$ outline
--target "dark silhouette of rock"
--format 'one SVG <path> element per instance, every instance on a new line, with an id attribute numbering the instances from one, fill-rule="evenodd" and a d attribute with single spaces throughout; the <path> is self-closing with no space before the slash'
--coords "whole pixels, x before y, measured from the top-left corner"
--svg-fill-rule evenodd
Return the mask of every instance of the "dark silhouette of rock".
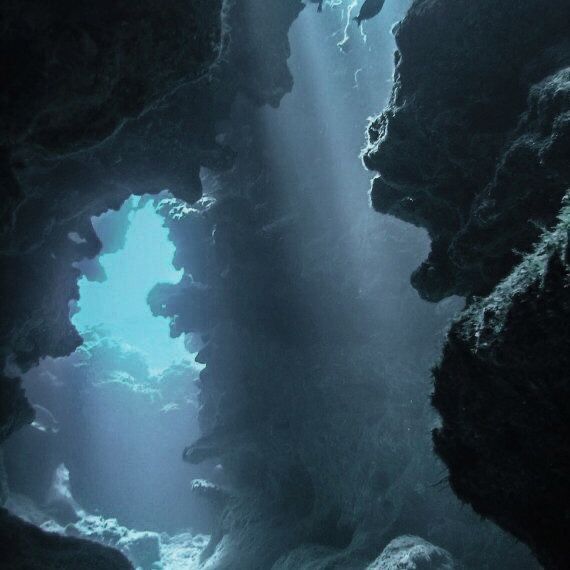
<path id="1" fill-rule="evenodd" d="M 539 246 L 486 298 L 472 304 L 451 328 L 441 362 L 435 370 L 436 386 L 433 402 L 444 419 L 443 426 L 435 432 L 436 450 L 449 466 L 451 485 L 458 495 L 473 505 L 479 514 L 490 518 L 530 545 L 545 568 L 561 570 L 568 567 L 570 559 L 567 548 L 567 514 L 570 503 L 569 479 L 570 475 L 570 375 L 570 244 L 570 211 L 566 207 L 558 227 L 544 236 Z"/>
<path id="2" fill-rule="evenodd" d="M 466 295 L 487 295 L 500 279 L 506 277 L 523 252 L 528 252 L 541 235 L 541 228 L 555 225 L 569 172 L 564 160 L 569 134 L 568 122 L 564 115 L 568 102 L 568 83 L 566 67 L 570 64 L 567 30 L 570 19 L 570 6 L 562 0 L 544 4 L 537 0 L 497 4 L 489 0 L 475 3 L 464 0 L 456 2 L 418 0 L 396 29 L 397 45 L 395 83 L 389 107 L 369 125 L 369 144 L 363 156 L 366 166 L 381 173 L 373 182 L 371 197 L 374 208 L 427 229 L 433 242 L 430 256 L 412 277 L 412 283 L 425 299 L 436 301 L 453 294 Z"/>
<path id="3" fill-rule="evenodd" d="M 14 570 L 76 570 L 80 568 L 87 570 L 132 570 L 132 566 L 125 556 L 116 550 L 104 546 L 95 542 L 69 537 L 65 537 L 52 532 L 47 532 L 10 514 L 4 509 L 0 509 L 0 542 L 2 546 L 2 566 L 7 569 Z"/>
<path id="4" fill-rule="evenodd" d="M 448 465 L 450 485 L 461 499 L 529 545 L 547 569 L 569 568 L 570 560 L 565 539 L 570 498 L 567 485 L 570 479 L 568 402 L 570 338 L 568 326 L 570 291 L 568 284 L 568 211 L 563 206 L 570 183 L 570 45 L 569 41 L 570 3 L 555 0 L 546 4 L 538 0 L 511 1 L 417 0 L 395 31 L 397 43 L 395 86 L 387 109 L 370 124 L 364 163 L 379 173 L 371 189 L 373 207 L 427 229 L 433 242 L 430 256 L 412 276 L 412 282 L 424 299 L 436 301 L 453 294 L 465 295 L 471 303 L 451 328 L 441 361 L 435 370 L 434 404 L 442 418 L 442 426 L 434 432 L 436 450 Z"/>
<path id="5" fill-rule="evenodd" d="M 0 443 L 21 427 L 32 422 L 35 414 L 33 408 L 25 397 L 25 393 L 21 386 L 21 380 L 17 379 L 0 376 Z"/>

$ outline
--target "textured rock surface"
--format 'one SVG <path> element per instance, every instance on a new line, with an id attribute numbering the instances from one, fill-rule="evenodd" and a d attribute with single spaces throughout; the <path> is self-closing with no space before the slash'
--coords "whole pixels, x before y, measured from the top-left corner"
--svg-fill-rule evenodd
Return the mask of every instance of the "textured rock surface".
<path id="1" fill-rule="evenodd" d="M 15 431 L 27 424 L 32 422 L 34 417 L 34 410 L 26 399 L 24 391 L 21 386 L 21 380 L 0 376 L 0 444 Z"/>
<path id="2" fill-rule="evenodd" d="M 13 353 L 21 366 L 28 367 L 43 355 L 65 355 L 81 342 L 67 318 L 67 302 L 77 297 L 77 271 L 70 264 L 97 254 L 101 246 L 91 226 L 90 217 L 119 206 L 131 194 L 157 193 L 165 188 L 190 203 L 201 196 L 200 168 L 225 169 L 232 165 L 235 152 L 217 140 L 216 123 L 226 118 L 238 93 L 260 103 L 276 104 L 293 83 L 285 63 L 288 56 L 287 29 L 302 5 L 297 0 L 281 3 L 250 2 L 227 2 L 224 17 L 229 24 L 220 40 L 219 2 L 197 2 L 183 19 L 176 16 L 186 3 L 170 2 L 168 10 L 150 3 L 140 5 L 141 14 L 131 11 L 133 22 L 121 18 L 122 5 L 113 4 L 108 25 L 107 50 L 122 54 L 124 42 L 131 47 L 126 62 L 96 58 L 100 65 L 106 61 L 120 77 L 113 78 L 118 82 L 126 81 L 141 98 L 136 98 L 123 88 L 115 106 L 109 106 L 79 90 L 48 92 L 40 113 L 54 114 L 59 120 L 50 120 L 50 141 L 60 140 L 55 149 L 39 151 L 36 143 L 22 136 L 6 137 L 2 152 L 2 187 L 7 196 L 0 239 L 2 279 L 2 297 L 12 302 L 3 304 L 0 316 L 0 356 L 3 360 Z M 37 37 L 57 52 L 63 48 L 47 33 L 56 33 L 41 19 L 49 17 L 33 3 L 11 8 L 6 43 L 15 35 L 29 33 L 28 25 L 46 26 L 47 38 Z M 100 120 L 113 128 L 97 129 L 98 137 L 81 128 L 66 128 L 66 121 L 82 120 L 70 116 L 70 108 L 93 114 L 90 126 Z M 80 27 L 91 12 L 72 9 L 60 25 L 76 30 L 70 38 L 89 43 L 89 33 Z M 93 80 L 79 54 L 64 68 L 78 80 Z M 3 120 L 7 127 L 36 136 L 24 120 L 5 114 Z M 272 46 L 261 59 L 252 57 L 253 47 L 261 42 Z M 216 58 L 221 48 L 223 55 L 199 81 L 190 82 Z M 161 37 L 164 19 L 177 19 L 166 38 Z M 124 94 L 137 109 L 131 114 L 122 107 L 120 101 Z M 104 90 L 110 86 L 99 80 L 104 97 L 116 97 Z M 30 284 L 40 280 L 46 285 L 41 292 Z M 33 70 L 21 68 L 17 73 L 30 78 Z M 69 232 L 76 232 L 82 243 L 70 241 Z M 51 109 L 50 99 L 66 98 Z M 198 35 L 193 34 L 197 15 L 200 23 Z M 188 48 L 180 52 L 178 46 L 187 39 Z M 77 17 L 79 24 L 67 21 Z M 137 43 L 128 42 L 136 35 Z M 14 100 L 9 92 L 4 98 Z M 95 31 L 103 31 L 94 23 Z"/>
<path id="3" fill-rule="evenodd" d="M 442 427 L 435 432 L 436 450 L 449 466 L 451 487 L 481 515 L 490 518 L 530 546 L 546 568 L 567 568 L 570 562 L 564 541 L 570 509 L 568 443 L 569 330 L 568 213 L 560 211 L 570 184 L 570 45 L 569 41 L 570 5 L 563 1 L 478 2 L 439 0 L 417 0 L 396 31 L 398 48 L 394 91 L 388 108 L 370 126 L 364 164 L 379 172 L 371 192 L 373 207 L 429 230 L 433 251 L 411 279 L 422 296 L 433 301 L 452 294 L 488 297 L 474 301 L 451 328 L 441 363 L 435 371 L 434 405 L 443 417 Z"/>
<path id="4" fill-rule="evenodd" d="M 101 247 L 88 218 L 120 204 L 130 193 L 157 193 L 166 187 L 189 202 L 200 196 L 199 167 L 225 168 L 232 163 L 233 152 L 216 142 L 215 123 L 226 116 L 237 93 L 244 93 L 259 102 L 276 104 L 293 83 L 285 64 L 288 53 L 286 33 L 291 20 L 299 11 L 300 3 L 293 1 L 273 6 L 261 2 L 228 3 L 226 16 L 232 23 L 232 36 L 223 36 L 224 59 L 199 82 L 184 86 L 212 63 L 220 49 L 219 2 L 196 2 L 179 18 L 187 3 L 172 2 L 165 8 L 143 3 L 125 20 L 121 14 L 122 4 L 99 10 L 92 20 L 89 8 L 71 10 L 66 3 L 53 11 L 33 3 L 3 4 L 8 25 L 3 30 L 7 57 L 22 59 L 11 63 L 12 86 L 23 80 L 36 81 L 44 71 L 26 65 L 26 58 L 43 49 L 46 53 L 45 65 L 54 65 L 55 55 L 48 59 L 49 50 L 71 57 L 51 84 L 42 86 L 42 96 L 33 100 L 35 107 L 3 114 L 2 187 L 5 195 L 1 242 L 2 298 L 11 302 L 2 304 L 0 338 L 2 363 L 12 354 L 26 368 L 43 355 L 67 355 L 81 341 L 67 319 L 67 302 L 77 297 L 77 271 L 71 263 L 96 254 Z M 274 45 L 262 62 L 248 59 L 248 53 L 257 40 Z M 51 117 L 44 126 L 56 148 L 38 150 L 42 122 L 35 115 Z M 74 81 L 95 81 L 102 93 L 85 92 L 86 86 L 61 90 L 61 85 L 74 87 Z M 100 70 L 85 65 L 91 48 L 103 50 L 109 57 L 99 55 L 93 65 L 111 66 Z M 15 50 L 37 27 L 39 31 L 28 44 L 33 53 Z M 18 106 L 26 99 L 6 92 L 1 96 Z M 79 127 L 87 113 L 94 133 Z M 67 234 L 77 231 L 82 243 L 70 241 Z M 144 112 L 110 137 L 126 119 Z M 168 35 L 163 37 L 162 27 L 170 22 Z M 126 52 L 124 61 L 109 56 Z M 65 18 L 56 18 L 57 10 L 68 12 Z M 32 285 L 40 281 L 45 284 L 41 291 Z M 74 42 L 88 47 L 73 50 Z M 124 110 L 125 99 L 132 108 Z M 112 96 L 114 105 L 105 103 Z M 72 76 L 65 82 L 64 72 Z"/>
<path id="5" fill-rule="evenodd" d="M 127 120 L 135 117 L 144 111 L 160 97 L 205 72 L 217 55 L 219 47 L 221 0 L 198 0 L 191 2 L 172 0 L 160 4 L 147 0 L 140 2 L 134 7 L 128 2 L 101 1 L 95 5 L 78 5 L 62 0 L 47 4 L 33 0 L 21 2 L 7 0 L 2 3 L 2 25 L 1 50 L 3 55 L 1 96 L 3 115 L 0 125 L 0 147 L 11 149 L 25 145 L 56 156 L 100 143 Z"/>
<path id="6" fill-rule="evenodd" d="M 369 145 L 364 154 L 365 165 L 381 174 L 373 183 L 372 200 L 374 208 L 428 229 L 433 243 L 429 258 L 413 275 L 413 284 L 426 299 L 437 300 L 452 294 L 485 294 L 511 270 L 520 252 L 528 251 L 540 235 L 540 225 L 553 226 L 567 185 L 568 167 L 565 158 L 570 138 L 568 111 L 568 71 L 563 70 L 570 62 L 570 49 L 567 32 L 570 19 L 570 6 L 563 0 L 544 3 L 539 0 L 498 3 L 488 0 L 482 2 L 417 0 L 395 32 L 399 50 L 396 60 L 395 84 L 389 107 L 369 126 Z"/>
<path id="7" fill-rule="evenodd" d="M 470 502 L 481 515 L 491 518 L 530 545 L 546 568 L 566 568 L 570 563 L 566 540 L 570 497 L 568 486 L 570 478 L 570 410 L 568 406 L 570 399 L 570 212 L 567 207 L 557 228 L 545 234 L 539 246 L 486 298 L 473 304 L 452 327 L 441 363 L 435 371 L 436 389 L 433 400 L 445 422 L 435 435 L 436 450 L 450 467 L 450 483 L 459 496 Z"/>
<path id="8" fill-rule="evenodd" d="M 145 133 L 134 119 L 143 113 L 148 118 L 155 104 L 186 84 L 204 74 L 220 53 L 220 2 L 172 2 L 159 6 L 151 2 L 139 3 L 134 11 L 122 3 L 106 2 L 97 6 L 72 7 L 68 2 L 51 3 L 49 8 L 38 2 L 4 2 L 2 6 L 3 25 L 1 41 L 6 81 L 2 81 L 1 162 L 0 177 L 3 193 L 0 242 L 3 299 L 9 299 L 0 312 L 0 359 L 15 354 L 19 364 L 27 367 L 45 354 L 56 356 L 70 353 L 81 341 L 67 319 L 68 302 L 77 297 L 77 271 L 70 264 L 98 252 L 100 244 L 91 226 L 90 216 L 119 205 L 131 193 L 132 173 L 138 166 L 134 157 L 148 161 L 150 150 L 144 155 Z M 147 179 L 138 192 L 159 192 L 167 183 L 140 172 Z M 82 242 L 72 242 L 67 236 L 74 230 Z M 39 281 L 45 284 L 41 290 L 33 285 Z M 123 134 L 110 136 L 122 127 Z M 160 145 L 165 137 L 155 135 Z M 169 134 L 171 124 L 163 127 Z"/>
<path id="9" fill-rule="evenodd" d="M 154 563 L 159 563 L 161 556 L 160 549 L 161 545 L 160 534 L 153 532 L 131 530 L 118 524 L 117 519 L 105 519 L 99 516 L 87 515 L 76 523 L 65 526 L 64 533 L 68 536 L 78 536 L 113 547 L 121 551 L 136 567 L 145 570 L 150 569 Z"/>
<path id="10" fill-rule="evenodd" d="M 200 169 L 223 170 L 233 165 L 235 154 L 220 138 L 217 123 L 224 121 L 238 95 L 257 104 L 276 105 L 293 84 L 286 63 L 289 51 L 286 31 L 303 6 L 300 1 L 270 2 L 255 0 L 225 2 L 223 18 L 220 1 L 170 2 L 141 2 L 134 8 L 123 1 L 74 6 L 70 3 L 10 2 L 2 3 L 2 64 L 0 135 L 0 182 L 4 199 L 0 208 L 0 272 L 3 276 L 0 288 L 0 366 L 13 362 L 25 370 L 45 355 L 59 356 L 71 353 L 82 341 L 69 321 L 69 302 L 76 299 L 78 271 L 71 264 L 98 254 L 101 246 L 93 230 L 90 217 L 119 206 L 131 194 L 157 193 L 165 188 L 190 203 L 201 196 Z M 33 417 L 17 381 L 3 379 L 0 434 L 3 438 Z M 258 45 L 270 46 L 261 55 Z"/>
<path id="11" fill-rule="evenodd" d="M 403 536 L 393 540 L 387 545 L 379 559 L 367 567 L 367 570 L 456 570 L 457 568 L 450 554 L 446 551 L 416 536 Z"/>
<path id="12" fill-rule="evenodd" d="M 136 7 L 124 2 L 73 3 L 67 2 L 3 2 L 1 9 L 2 29 L 0 35 L 1 66 L 0 97 L 0 185 L 2 196 L 0 211 L 0 298 L 0 367 L 13 360 L 26 369 L 44 355 L 58 356 L 70 353 L 81 341 L 69 320 L 69 302 L 77 297 L 78 272 L 71 263 L 96 254 L 101 247 L 88 218 L 120 203 L 130 194 L 126 172 L 130 169 L 122 157 L 117 132 L 135 123 L 140 115 L 147 116 L 160 100 L 206 73 L 218 57 L 221 46 L 221 1 L 172 2 L 139 2 Z M 50 536 L 3 514 L 2 519 L 3 562 L 14 568 L 42 567 L 125 568 L 131 567 L 120 554 L 87 542 Z M 1 377 L 0 435 L 2 439 L 34 417 L 17 380 Z M 158 192 L 164 187 L 164 181 L 152 180 L 140 190 Z M 141 148 L 140 132 L 134 131 L 129 148 Z M 69 240 L 69 231 L 77 232 L 79 240 Z"/>
<path id="13" fill-rule="evenodd" d="M 77 297 L 77 271 L 71 263 L 95 255 L 100 247 L 88 217 L 120 204 L 130 191 L 116 180 L 125 173 L 110 167 L 122 161 L 119 152 L 112 159 L 100 146 L 128 120 L 148 111 L 162 98 L 205 73 L 219 55 L 221 43 L 220 2 L 171 2 L 159 6 L 152 2 L 139 3 L 135 9 L 125 3 L 107 2 L 77 6 L 67 2 L 2 2 L 2 30 L 0 40 L 2 63 L 0 134 L 0 183 L 3 198 L 0 214 L 0 271 L 3 277 L 0 286 L 0 367 L 12 356 L 25 369 L 45 355 L 59 356 L 70 353 L 81 341 L 68 319 L 68 303 Z M 10 409 L 21 418 L 29 414 L 23 406 L 15 407 L 16 399 L 3 398 L 3 411 Z M 19 421 L 16 416 L 2 417 L 2 424 L 15 426 Z M 69 240 L 68 232 L 78 232 L 81 244 Z M 8 380 L 1 389 L 8 394 Z"/>
<path id="14" fill-rule="evenodd" d="M 64 537 L 54 533 L 47 532 L 10 514 L 5 509 L 0 509 L 0 541 L 2 545 L 2 565 L 11 570 L 75 570 L 80 568 L 87 570 L 132 570 L 133 566 L 122 554 L 117 551 L 93 542 L 69 537 Z"/>

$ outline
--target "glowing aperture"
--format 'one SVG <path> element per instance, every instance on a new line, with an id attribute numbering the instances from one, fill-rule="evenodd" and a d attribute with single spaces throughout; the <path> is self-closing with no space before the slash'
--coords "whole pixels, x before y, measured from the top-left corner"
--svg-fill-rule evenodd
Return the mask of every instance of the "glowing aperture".
<path id="1" fill-rule="evenodd" d="M 168 320 L 153 316 L 146 301 L 148 293 L 158 283 L 177 283 L 182 275 L 182 271 L 176 271 L 172 264 L 175 248 L 168 238 L 168 231 L 163 225 L 163 218 L 157 214 L 151 200 L 141 208 L 135 209 L 136 199 L 125 206 L 133 208 L 129 215 L 130 222 L 124 248 L 114 253 L 101 255 L 99 259 L 107 277 L 103 282 L 88 281 L 84 276 L 79 282 L 80 293 L 79 310 L 72 319 L 80 334 L 91 327 L 102 326 L 112 338 L 129 345 L 143 353 L 146 358 L 151 373 L 158 373 L 177 362 L 190 359 L 182 338 L 170 338 Z"/>

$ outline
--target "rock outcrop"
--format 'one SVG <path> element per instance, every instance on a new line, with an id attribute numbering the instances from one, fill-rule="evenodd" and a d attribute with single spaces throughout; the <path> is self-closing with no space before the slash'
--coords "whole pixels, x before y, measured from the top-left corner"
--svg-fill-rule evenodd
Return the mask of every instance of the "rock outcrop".
<path id="1" fill-rule="evenodd" d="M 134 6 L 126 2 L 101 2 L 91 5 L 60 1 L 49 5 L 31 0 L 27 2 L 3 2 L 1 10 L 2 28 L 0 40 L 2 63 L 0 134 L 0 182 L 3 198 L 0 208 L 0 298 L 0 368 L 13 363 L 24 371 L 44 356 L 62 356 L 71 353 L 82 341 L 69 320 L 69 303 L 77 298 L 79 271 L 72 264 L 97 255 L 101 247 L 89 218 L 120 205 L 131 194 L 157 193 L 165 189 L 190 203 L 201 197 L 200 168 L 225 169 L 232 166 L 235 152 L 217 140 L 216 124 L 227 116 L 238 94 L 261 104 L 276 105 L 293 83 L 286 64 L 288 53 L 287 30 L 303 5 L 297 0 L 282 2 L 199 0 L 190 3 L 174 0 L 159 4 L 143 1 Z M 34 417 L 17 380 L 1 378 L 0 435 L 2 439 Z M 252 47 L 261 42 L 271 46 L 262 59 L 251 59 Z"/>
<path id="2" fill-rule="evenodd" d="M 452 326 L 441 362 L 435 371 L 436 389 L 433 400 L 444 421 L 442 428 L 435 432 L 436 450 L 449 466 L 451 485 L 458 495 L 472 504 L 478 513 L 494 520 L 530 546 L 546 568 L 564 569 L 570 562 L 566 540 L 570 494 L 568 490 L 570 463 L 570 410 L 568 406 L 570 395 L 570 210 L 565 208 L 556 229 L 545 234 L 539 244 L 488 297 L 472 304 Z"/>
<path id="3" fill-rule="evenodd" d="M 27 368 L 44 355 L 60 356 L 70 353 L 81 341 L 67 320 L 68 302 L 76 297 L 78 272 L 71 264 L 99 252 L 101 245 L 91 225 L 90 217 L 119 206 L 130 194 L 156 193 L 167 188 L 176 196 L 190 203 L 201 197 L 200 167 L 224 170 L 232 166 L 235 152 L 219 140 L 216 124 L 228 117 L 233 102 L 239 94 L 257 102 L 276 105 L 293 84 L 285 62 L 289 54 L 286 34 L 291 21 L 303 6 L 298 0 L 282 3 L 263 3 L 252 1 L 244 3 L 226 2 L 222 18 L 219 2 L 193 2 L 191 10 L 178 17 L 187 4 L 173 1 L 166 8 L 143 4 L 125 18 L 123 4 L 98 9 L 91 28 L 85 30 L 91 11 L 72 10 L 60 21 L 48 10 L 32 3 L 6 10 L 6 51 L 14 60 L 9 69 L 19 69 L 12 85 L 50 70 L 25 69 L 25 52 L 19 57 L 14 48 L 38 27 L 36 52 L 46 43 L 46 65 L 51 65 L 61 50 L 71 58 L 63 67 L 53 84 L 42 87 L 44 95 L 33 102 L 40 107 L 2 118 L 6 133 L 2 138 L 1 184 L 6 194 L 0 244 L 3 279 L 1 294 L 7 300 L 0 315 L 0 358 L 15 357 L 20 367 Z M 263 59 L 249 56 L 260 43 L 272 46 Z M 80 81 L 95 82 L 102 93 L 87 91 Z M 91 48 L 99 51 L 92 70 L 87 61 Z M 42 291 L 21 284 L 43 281 Z M 78 127 L 87 115 L 92 130 Z M 13 101 L 13 93 L 5 87 L 4 99 Z M 71 57 L 64 48 L 67 35 Z M 70 241 L 71 231 L 80 239 Z M 45 125 L 37 116 L 46 117 Z M 112 97 L 114 105 L 105 104 Z"/>
<path id="4" fill-rule="evenodd" d="M 483 1 L 417 0 L 396 30 L 397 45 L 395 84 L 389 107 L 370 124 L 364 163 L 379 173 L 370 192 L 374 208 L 427 229 L 432 239 L 432 253 L 411 278 L 423 298 L 435 301 L 456 293 L 468 297 L 471 303 L 452 327 L 435 378 L 434 403 L 444 422 L 435 432 L 436 449 L 449 468 L 451 485 L 460 498 L 531 546 L 541 563 L 550 569 L 568 568 L 570 560 L 564 540 L 570 508 L 568 444 L 569 335 L 568 214 L 563 204 L 570 185 L 570 5 L 564 1 Z"/>
<path id="5" fill-rule="evenodd" d="M 388 544 L 379 558 L 368 567 L 367 570 L 457 570 L 457 566 L 448 552 L 416 536 L 402 536 L 395 539 Z"/>
<path id="6" fill-rule="evenodd" d="M 95 542 L 71 537 L 65 537 L 55 533 L 47 532 L 32 524 L 25 522 L 4 509 L 0 509 L 0 540 L 2 544 L 2 565 L 11 570 L 24 570 L 32 568 L 36 570 L 74 570 L 81 568 L 92 570 L 133 570 L 132 566 L 125 556 L 116 550 L 108 548 Z"/>
<path id="7" fill-rule="evenodd" d="M 34 417 L 34 410 L 25 397 L 25 393 L 21 385 L 21 380 L 17 379 L 0 376 L 0 443 L 4 442 L 12 433 L 23 426 L 32 422 Z"/>
<path id="8" fill-rule="evenodd" d="M 25 147 L 56 157 L 98 144 L 113 133 L 126 121 L 138 116 L 166 94 L 206 72 L 220 50 L 221 0 L 187 2 L 172 0 L 162 5 L 146 0 L 134 6 L 125 1 L 113 2 L 104 0 L 94 5 L 76 5 L 62 0 L 48 4 L 32 0 L 24 3 L 7 0 L 2 3 L 2 35 L 1 42 L 3 58 L 2 97 L 4 115 L 1 124 L 0 146 L 9 149 Z"/>
<path id="9" fill-rule="evenodd" d="M 568 147 L 568 70 L 570 51 L 567 35 L 570 7 L 562 0 L 544 4 L 537 0 L 497 4 L 489 0 L 481 2 L 417 0 L 396 30 L 397 45 L 395 83 L 389 107 L 369 125 L 369 144 L 363 155 L 366 166 L 381 173 L 374 181 L 371 195 L 374 208 L 427 229 L 433 242 L 430 256 L 413 275 L 412 282 L 424 298 L 436 301 L 453 294 L 468 296 L 488 294 L 501 278 L 506 277 L 523 252 L 528 252 L 539 238 L 542 226 L 554 226 L 567 185 L 568 167 L 564 157 Z"/>
<path id="10" fill-rule="evenodd" d="M 70 353 L 81 341 L 68 319 L 68 303 L 77 297 L 78 272 L 71 263 L 94 256 L 101 247 L 88 218 L 121 203 L 131 191 L 118 180 L 126 176 L 115 168 L 124 161 L 116 146 L 114 157 L 105 148 L 140 115 L 146 116 L 167 96 L 208 72 L 221 52 L 221 2 L 195 2 L 191 5 L 173 0 L 160 8 L 151 2 L 139 3 L 135 9 L 126 3 L 104 2 L 95 6 L 73 6 L 68 2 L 3 2 L 1 12 L 3 25 L 0 41 L 3 61 L 0 97 L 3 103 L 0 121 L 0 181 L 3 197 L 0 215 L 1 295 L 3 300 L 0 315 L 0 364 L 3 368 L 9 358 L 25 369 L 45 355 L 59 356 Z M 70 241 L 69 232 L 77 232 L 79 240 Z"/>

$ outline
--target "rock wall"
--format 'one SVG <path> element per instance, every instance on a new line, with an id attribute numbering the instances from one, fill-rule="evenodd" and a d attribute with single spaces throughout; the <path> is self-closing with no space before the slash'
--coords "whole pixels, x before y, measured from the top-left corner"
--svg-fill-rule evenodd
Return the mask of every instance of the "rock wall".
<path id="1" fill-rule="evenodd" d="M 14 570 L 23 570 L 31 568 L 35 570 L 51 570 L 83 568 L 91 570 L 132 570 L 133 567 L 124 555 L 115 550 L 90 541 L 69 537 L 64 537 L 54 533 L 49 533 L 12 515 L 4 509 L 0 507 L 0 538 L 2 542 L 2 562 L 5 567 Z"/>
<path id="2" fill-rule="evenodd" d="M 62 1 L 45 6 L 42 2 L 8 2 L 2 2 L 2 89 L 0 95 L 3 102 L 0 123 L 0 176 L 3 192 L 0 245 L 2 272 L 2 306 L 0 318 L 0 355 L 2 368 L 10 356 L 26 369 L 44 355 L 60 356 L 71 352 L 81 341 L 68 320 L 68 302 L 77 296 L 77 271 L 70 264 L 98 252 L 100 245 L 88 217 L 119 205 L 130 192 L 118 183 L 111 165 L 123 162 L 120 153 L 112 157 L 103 150 L 131 118 L 149 114 L 160 99 L 205 73 L 219 56 L 221 43 L 220 2 L 194 2 L 190 8 L 183 2 L 172 1 L 159 9 L 151 2 L 139 3 L 136 10 L 116 2 L 77 7 Z M 69 241 L 68 232 L 79 232 L 81 244 Z M 190 34 L 196 42 L 187 42 Z"/>
<path id="3" fill-rule="evenodd" d="M 2 56 L 0 139 L 0 182 L 4 195 L 0 213 L 0 271 L 3 277 L 0 287 L 0 367 L 15 364 L 24 371 L 44 356 L 61 356 L 71 353 L 82 341 L 69 321 L 69 303 L 78 297 L 77 280 L 80 271 L 71 264 L 99 253 L 101 245 L 91 226 L 90 217 L 119 206 L 131 194 L 157 193 L 166 188 L 189 203 L 201 197 L 200 168 L 223 169 L 232 165 L 234 152 L 216 140 L 216 123 L 225 119 L 238 92 L 257 102 L 275 105 L 293 83 L 285 65 L 288 54 L 287 29 L 302 5 L 297 1 L 267 3 L 259 2 L 209 1 L 152 3 L 99 2 L 92 6 L 61 1 L 48 5 L 33 1 L 1 3 L 2 31 L 0 41 Z M 0 434 L 3 438 L 34 417 L 17 380 L 1 377 Z M 272 45 L 263 60 L 253 61 L 247 56 L 257 41 Z M 13 519 L 6 519 L 5 531 L 9 533 Z"/>
<path id="4" fill-rule="evenodd" d="M 405 19 L 398 25 L 395 84 L 388 108 L 370 124 L 364 163 L 379 173 L 370 192 L 374 208 L 427 229 L 432 239 L 432 253 L 411 278 L 422 297 L 434 301 L 455 293 L 469 297 L 471 304 L 452 327 L 435 378 L 434 404 L 442 418 L 442 427 L 435 431 L 436 450 L 449 467 L 451 485 L 460 498 L 529 545 L 546 568 L 566 568 L 570 562 L 563 538 L 570 501 L 566 488 L 570 472 L 567 457 L 568 414 L 564 408 L 570 379 L 568 371 L 568 218 L 562 204 L 570 186 L 570 68 L 570 6 L 564 1 L 478 2 L 439 0 L 416 0 Z"/>
<path id="5" fill-rule="evenodd" d="M 432 239 L 432 253 L 411 279 L 422 296 L 433 301 L 455 293 L 466 296 L 488 294 L 501 278 L 506 277 L 523 252 L 528 252 L 541 235 L 541 226 L 554 226 L 566 188 L 568 171 L 564 159 L 568 136 L 567 109 L 567 74 L 563 71 L 569 63 L 568 33 L 569 7 L 563 0 L 544 4 L 538 1 L 506 2 L 499 6 L 490 1 L 478 2 L 416 1 L 396 31 L 397 45 L 395 83 L 389 107 L 369 125 L 369 144 L 364 153 L 364 164 L 381 174 L 375 179 L 371 195 L 374 208 L 426 228 Z"/>
<path id="6" fill-rule="evenodd" d="M 71 263 L 97 255 L 101 246 L 91 226 L 90 217 L 119 206 L 131 194 L 157 193 L 166 187 L 175 195 L 191 203 L 201 195 L 199 168 L 226 168 L 232 165 L 233 151 L 216 141 L 216 122 L 225 119 L 237 94 L 244 93 L 259 103 L 275 103 L 293 84 L 285 64 L 288 53 L 286 34 L 291 20 L 301 7 L 294 1 L 274 6 L 226 2 L 222 16 L 220 2 L 195 2 L 188 11 L 185 3 L 172 2 L 159 10 L 150 2 L 125 16 L 123 4 L 104 5 L 94 16 L 88 7 L 74 9 L 64 2 L 49 8 L 30 3 L 3 3 L 3 52 L 9 60 L 10 83 L 4 82 L 2 96 L 11 105 L 23 105 L 24 97 L 15 97 L 11 90 L 31 89 L 48 72 L 54 81 L 41 87 L 41 94 L 27 108 L 2 115 L 2 184 L 7 196 L 2 233 L 2 298 L 11 300 L 2 304 L 0 342 L 2 366 L 10 359 L 26 370 L 44 355 L 58 356 L 70 353 L 81 341 L 68 320 L 68 303 L 77 297 L 77 271 Z M 251 45 L 262 40 L 272 44 L 271 56 L 262 62 L 247 60 Z M 94 83 L 101 93 L 89 91 L 81 82 Z M 68 233 L 76 232 L 79 239 L 71 240 Z M 15 48 L 27 43 L 24 52 Z M 35 61 L 33 54 L 45 54 Z"/>
<path id="7" fill-rule="evenodd" d="M 481 515 L 491 518 L 530 546 L 546 568 L 565 569 L 570 561 L 566 546 L 567 515 L 570 502 L 568 487 L 570 451 L 568 447 L 570 432 L 568 403 L 570 352 L 570 245 L 570 212 L 565 208 L 556 229 L 545 234 L 536 249 L 486 298 L 472 304 L 451 328 L 441 362 L 435 370 L 436 388 L 433 401 L 444 420 L 443 427 L 435 432 L 436 450 L 449 466 L 451 485 L 458 495 L 472 504 Z"/>

